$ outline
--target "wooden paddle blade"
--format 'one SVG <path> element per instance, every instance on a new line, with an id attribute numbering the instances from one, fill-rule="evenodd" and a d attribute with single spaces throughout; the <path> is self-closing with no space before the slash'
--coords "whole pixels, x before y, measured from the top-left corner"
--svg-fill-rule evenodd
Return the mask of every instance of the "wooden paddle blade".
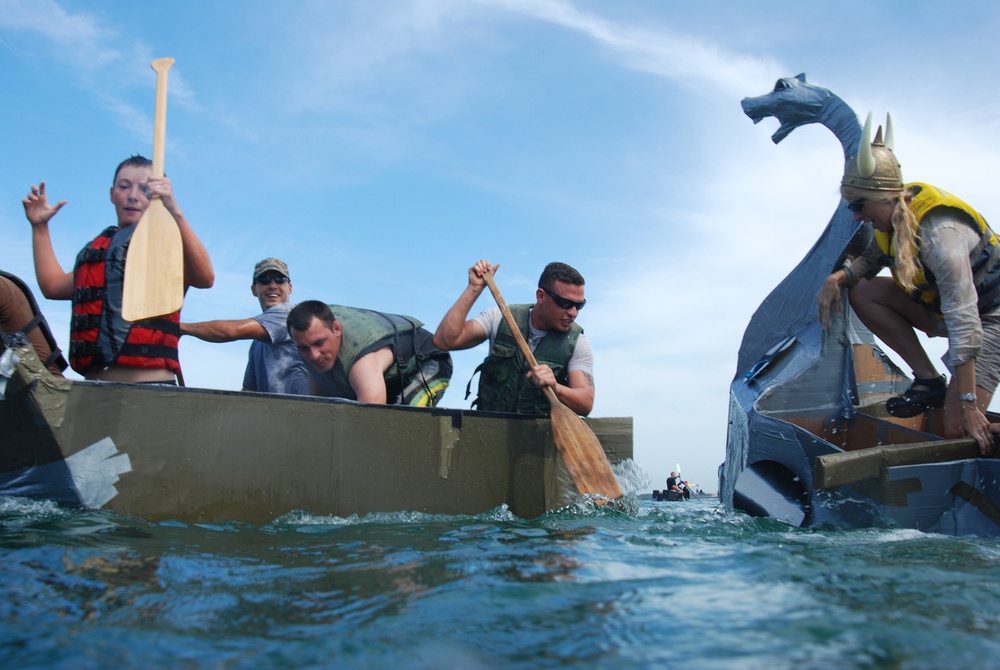
<path id="1" fill-rule="evenodd" d="M 124 276 L 122 317 L 129 322 L 170 314 L 179 310 L 183 304 L 184 287 L 183 243 L 176 222 L 158 198 L 154 198 L 139 222 L 129 244 Z M 157 76 L 153 145 L 152 174 L 158 177 L 164 176 L 164 166 L 168 71 L 175 62 L 173 58 L 162 58 L 150 63 Z"/>
<path id="2" fill-rule="evenodd" d="M 159 198 L 154 198 L 138 224 L 129 244 L 124 277 L 122 315 L 125 320 L 131 322 L 174 313 L 180 309 L 183 303 L 184 268 L 183 257 L 183 245 L 177 223 Z"/>
<path id="3" fill-rule="evenodd" d="M 571 410 L 557 400 L 551 407 L 551 422 L 555 444 L 578 491 L 582 494 L 596 494 L 612 499 L 622 498 L 623 493 L 609 463 L 606 455 L 597 437 L 586 423 Z"/>

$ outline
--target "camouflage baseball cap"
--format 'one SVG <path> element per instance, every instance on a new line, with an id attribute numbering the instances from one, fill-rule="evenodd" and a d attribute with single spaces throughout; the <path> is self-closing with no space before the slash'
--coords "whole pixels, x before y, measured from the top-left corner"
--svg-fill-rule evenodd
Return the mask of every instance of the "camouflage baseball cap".
<path id="1" fill-rule="evenodd" d="M 286 277 L 290 277 L 287 265 L 283 262 L 275 258 L 271 257 L 258 262 L 255 266 L 252 279 L 255 281 L 261 275 L 268 271 L 274 271 L 279 273 Z"/>

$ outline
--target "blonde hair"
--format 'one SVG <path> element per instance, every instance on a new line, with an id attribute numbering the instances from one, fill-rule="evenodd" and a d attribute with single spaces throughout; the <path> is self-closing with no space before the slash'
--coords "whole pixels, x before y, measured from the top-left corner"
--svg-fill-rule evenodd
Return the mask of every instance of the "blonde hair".
<path id="1" fill-rule="evenodd" d="M 889 203 L 893 205 L 891 220 L 895 250 L 895 259 L 894 274 L 901 287 L 910 294 L 915 290 L 914 278 L 920 268 L 918 257 L 919 247 L 918 220 L 906 202 L 912 195 L 912 191 L 908 189 L 901 191 L 878 191 L 867 189 L 861 189 L 844 185 L 841 189 L 842 196 L 848 203 L 863 199 L 868 201 Z"/>

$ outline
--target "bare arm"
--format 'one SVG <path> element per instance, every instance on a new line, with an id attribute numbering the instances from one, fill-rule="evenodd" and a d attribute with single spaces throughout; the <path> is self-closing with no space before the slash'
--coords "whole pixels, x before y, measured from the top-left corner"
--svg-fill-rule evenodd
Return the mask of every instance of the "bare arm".
<path id="1" fill-rule="evenodd" d="M 987 390 L 977 386 L 975 380 L 975 358 L 957 366 L 949 387 L 945 405 L 945 434 L 951 437 L 967 436 L 976 439 L 982 456 L 987 457 L 992 454 L 993 442 L 990 424 L 984 413 L 992 397 Z M 970 393 L 977 396 L 977 402 L 961 401 L 959 395 Z"/>
<path id="2" fill-rule="evenodd" d="M 459 298 L 446 314 L 435 332 L 433 339 L 434 346 L 444 351 L 468 349 L 484 341 L 488 335 L 479 323 L 474 320 L 466 320 L 473 305 L 486 287 L 483 274 L 492 270 L 494 272 L 499 269 L 499 265 L 494 267 L 486 260 L 481 260 L 469 269 L 467 286 Z"/>
<path id="3" fill-rule="evenodd" d="M 25 211 L 25 215 L 32 227 L 32 243 L 37 282 L 42 293 L 48 299 L 71 300 L 73 289 L 73 273 L 64 271 L 55 255 L 49 232 L 49 220 L 68 202 L 64 200 L 54 205 L 48 204 L 44 181 L 37 186 L 32 186 L 29 195 L 22 201 Z"/>
<path id="4" fill-rule="evenodd" d="M 841 301 L 841 287 L 846 286 L 851 289 L 863 278 L 870 274 L 874 275 L 876 270 L 883 265 L 881 251 L 873 237 L 860 256 L 847 259 L 842 267 L 829 275 L 817 294 L 818 312 L 818 319 L 824 330 L 828 330 L 834 309 L 838 315 L 843 314 L 843 307 Z"/>
<path id="5" fill-rule="evenodd" d="M 386 404 L 387 400 L 387 391 L 384 377 L 384 373 L 394 361 L 392 347 L 386 346 L 363 356 L 354 363 L 349 372 L 349 380 L 359 402 Z"/>
<path id="6" fill-rule="evenodd" d="M 182 335 L 189 335 L 208 342 L 220 343 L 251 339 L 269 343 L 271 339 L 265 328 L 256 320 L 251 318 L 238 320 L 219 320 L 191 323 L 180 323 L 180 330 Z"/>
<path id="7" fill-rule="evenodd" d="M 186 286 L 192 286 L 196 288 L 210 288 L 214 283 L 214 271 L 210 257 L 207 250 L 184 216 L 175 199 L 170 181 L 167 177 L 149 177 L 148 184 L 150 196 L 159 196 L 162 200 L 165 207 L 173 217 L 181 234 L 184 253 L 184 281 Z"/>
<path id="8" fill-rule="evenodd" d="M 842 270 L 837 270 L 826 278 L 817 295 L 818 313 L 818 319 L 824 331 L 829 328 L 833 310 L 839 315 L 843 313 L 843 309 L 841 301 L 841 288 L 847 281 L 847 274 Z"/>

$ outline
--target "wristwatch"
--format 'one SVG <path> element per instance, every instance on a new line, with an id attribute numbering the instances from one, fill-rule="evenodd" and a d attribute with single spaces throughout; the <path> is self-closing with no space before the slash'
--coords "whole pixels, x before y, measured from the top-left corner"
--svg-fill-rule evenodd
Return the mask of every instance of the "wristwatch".
<path id="1" fill-rule="evenodd" d="M 974 393 L 964 393 L 960 395 L 960 401 L 971 402 L 977 402 L 977 395 Z"/>

